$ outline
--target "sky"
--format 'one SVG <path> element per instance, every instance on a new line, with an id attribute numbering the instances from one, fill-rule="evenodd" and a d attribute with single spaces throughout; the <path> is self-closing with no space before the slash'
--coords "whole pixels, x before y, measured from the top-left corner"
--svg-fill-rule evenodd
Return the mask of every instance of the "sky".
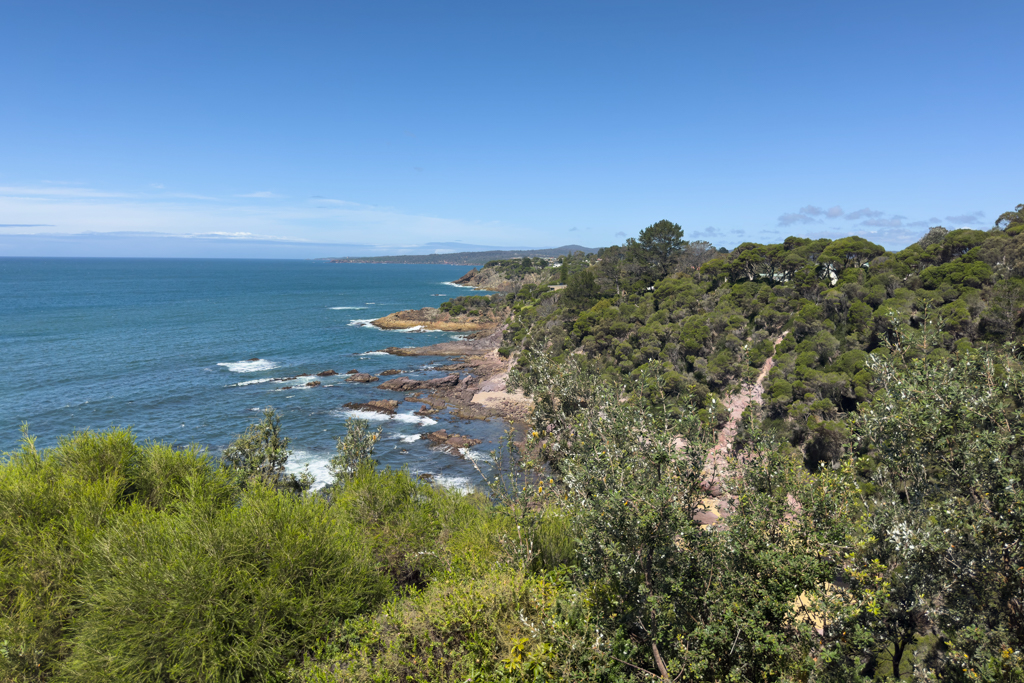
<path id="1" fill-rule="evenodd" d="M 935 225 L 989 229 L 998 215 L 1024 201 L 1024 62 L 1019 39 L 1024 2 L 1001 2 L 601 2 L 417 2 L 103 1 L 0 0 L 0 256 L 161 256 L 295 258 L 441 252 L 486 247 L 610 246 L 665 218 L 682 225 L 686 238 L 731 248 L 744 241 L 772 243 L 791 235 L 835 238 L 855 233 L 891 249 L 904 248 Z"/>

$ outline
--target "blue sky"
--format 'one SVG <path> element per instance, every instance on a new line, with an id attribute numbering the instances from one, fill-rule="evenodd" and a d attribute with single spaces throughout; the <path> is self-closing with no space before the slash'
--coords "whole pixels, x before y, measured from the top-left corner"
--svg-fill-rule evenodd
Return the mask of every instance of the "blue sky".
<path id="1" fill-rule="evenodd" d="M 308 257 L 457 249 L 458 244 L 549 247 L 572 243 L 595 247 L 619 243 L 662 217 L 682 224 L 687 236 L 730 248 L 743 241 L 776 242 L 791 234 L 835 237 L 857 233 L 893 249 L 914 242 L 931 225 L 988 228 L 999 214 L 1024 201 L 1024 62 L 1019 39 L 1024 3 L 1014 2 L 360 2 L 64 2 L 0 0 L 0 255 L 76 255 Z"/>

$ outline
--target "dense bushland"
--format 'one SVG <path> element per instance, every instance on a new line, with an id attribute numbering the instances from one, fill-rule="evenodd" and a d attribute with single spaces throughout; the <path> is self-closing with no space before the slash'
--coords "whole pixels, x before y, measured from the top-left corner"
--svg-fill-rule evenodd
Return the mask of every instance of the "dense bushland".
<path id="1" fill-rule="evenodd" d="M 99 433 L 85 432 L 62 439 L 55 449 L 39 452 L 30 437 L 0 468 L 0 678 L 6 680 L 281 680 L 319 645 L 328 642 L 350 618 L 372 613 L 387 601 L 449 576 L 453 582 L 505 571 L 504 581 L 526 580 L 509 565 L 501 539 L 511 531 L 484 496 L 463 496 L 422 484 L 404 472 L 377 471 L 371 458 L 357 457 L 341 482 L 326 495 L 298 494 L 289 480 L 271 481 L 261 472 L 223 466 L 199 450 L 175 450 L 159 444 L 140 444 L 127 429 Z M 365 425 L 352 425 L 354 434 L 365 442 Z M 268 429 L 275 417 L 269 414 L 261 425 Z"/>

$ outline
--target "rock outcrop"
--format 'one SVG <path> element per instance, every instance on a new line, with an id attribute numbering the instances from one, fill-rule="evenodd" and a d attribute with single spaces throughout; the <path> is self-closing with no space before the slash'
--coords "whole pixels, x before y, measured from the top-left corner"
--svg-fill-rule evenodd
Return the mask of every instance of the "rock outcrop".
<path id="1" fill-rule="evenodd" d="M 348 374 L 345 382 L 364 383 L 376 382 L 380 377 L 366 373 L 358 373 Z"/>
<path id="2" fill-rule="evenodd" d="M 416 310 L 405 310 L 396 312 L 375 320 L 371 323 L 376 327 L 387 330 L 421 328 L 425 330 L 456 331 L 477 331 L 494 329 L 501 321 L 503 315 L 489 310 L 474 316 L 464 314 L 455 316 L 435 308 L 428 307 Z"/>
<path id="3" fill-rule="evenodd" d="M 344 404 L 345 407 L 353 410 L 372 411 L 387 415 L 394 415 L 397 411 L 398 401 L 394 400 L 372 400 L 365 403 L 360 403 L 352 402 Z"/>
<path id="4" fill-rule="evenodd" d="M 445 429 L 442 429 L 437 431 L 424 433 L 422 437 L 435 445 L 456 448 L 468 448 L 482 443 L 481 440 L 453 433 L 449 435 Z"/>
<path id="5" fill-rule="evenodd" d="M 417 380 L 406 377 L 398 377 L 382 382 L 378 388 L 396 391 L 405 391 L 434 390 L 454 387 L 459 384 L 460 378 L 458 373 L 453 373 L 443 377 L 427 380 Z"/>
<path id="6" fill-rule="evenodd" d="M 473 339 L 439 343 L 422 347 L 389 347 L 384 350 L 390 354 L 400 356 L 463 356 L 484 355 L 499 348 L 502 341 L 502 333 L 499 328 L 489 335 Z"/>

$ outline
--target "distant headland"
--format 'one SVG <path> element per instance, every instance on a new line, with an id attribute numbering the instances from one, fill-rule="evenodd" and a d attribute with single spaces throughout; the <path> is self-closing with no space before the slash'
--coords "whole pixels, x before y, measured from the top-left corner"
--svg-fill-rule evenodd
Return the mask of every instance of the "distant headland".
<path id="1" fill-rule="evenodd" d="M 566 245 L 549 249 L 527 249 L 479 251 L 435 254 L 358 257 L 339 257 L 315 259 L 338 263 L 381 263 L 404 264 L 481 265 L 491 261 L 528 257 L 552 258 L 580 252 L 587 253 L 595 253 L 599 250 L 578 245 Z"/>

